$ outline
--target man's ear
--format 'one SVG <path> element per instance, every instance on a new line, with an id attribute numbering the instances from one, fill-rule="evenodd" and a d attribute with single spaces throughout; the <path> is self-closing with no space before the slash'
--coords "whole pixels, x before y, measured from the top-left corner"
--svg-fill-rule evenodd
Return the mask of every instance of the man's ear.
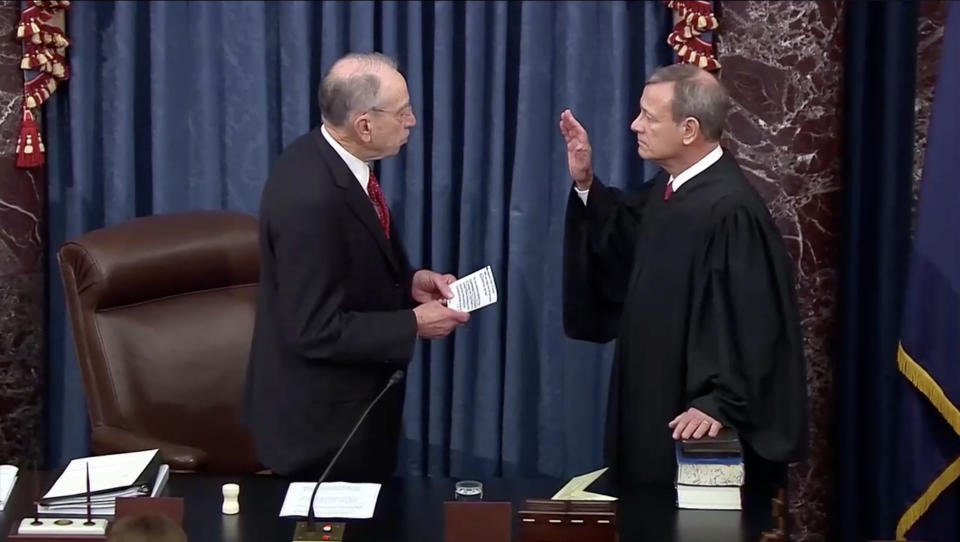
<path id="1" fill-rule="evenodd" d="M 681 124 L 681 133 L 682 143 L 685 145 L 689 145 L 693 143 L 701 132 L 700 127 L 699 120 L 694 117 L 686 117 Z"/>
<path id="2" fill-rule="evenodd" d="M 364 142 L 370 142 L 372 138 L 372 128 L 369 116 L 365 113 L 357 116 L 353 121 L 353 126 L 360 140 Z"/>

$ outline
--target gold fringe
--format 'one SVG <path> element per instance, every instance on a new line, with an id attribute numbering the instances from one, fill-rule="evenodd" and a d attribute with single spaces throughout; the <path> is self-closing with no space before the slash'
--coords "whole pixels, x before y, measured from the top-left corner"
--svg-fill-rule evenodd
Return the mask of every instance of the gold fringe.
<path id="1" fill-rule="evenodd" d="M 960 457 L 953 461 L 930 485 L 920 497 L 903 513 L 898 522 L 896 529 L 896 540 L 901 541 L 905 540 L 906 534 L 934 502 L 939 495 L 960 477 Z"/>
<path id="2" fill-rule="evenodd" d="M 929 399 L 931 403 L 955 431 L 960 435 L 960 410 L 953 404 L 933 377 L 908 354 L 900 343 L 898 347 L 897 361 L 900 372 L 922 393 Z M 960 477 L 960 458 L 957 458 L 931 483 L 920 497 L 901 515 L 896 528 L 896 540 L 905 540 L 905 535 L 928 509 L 942 492 Z"/>
<path id="3" fill-rule="evenodd" d="M 938 411 L 956 432 L 960 435 L 960 410 L 953 404 L 933 377 L 915 361 L 911 357 L 904 349 L 901 342 L 898 346 L 898 366 L 901 373 L 922 393 L 927 397 Z"/>

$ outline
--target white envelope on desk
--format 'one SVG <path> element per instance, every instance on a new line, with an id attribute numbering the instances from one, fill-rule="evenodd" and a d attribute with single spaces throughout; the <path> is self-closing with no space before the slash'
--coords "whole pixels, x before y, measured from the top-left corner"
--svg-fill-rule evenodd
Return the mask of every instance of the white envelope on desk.
<path id="1" fill-rule="evenodd" d="M 605 495 L 585 491 L 586 488 L 604 474 L 608 469 L 604 468 L 593 472 L 574 477 L 551 498 L 553 500 L 599 501 L 616 501 L 618 498 Z"/>

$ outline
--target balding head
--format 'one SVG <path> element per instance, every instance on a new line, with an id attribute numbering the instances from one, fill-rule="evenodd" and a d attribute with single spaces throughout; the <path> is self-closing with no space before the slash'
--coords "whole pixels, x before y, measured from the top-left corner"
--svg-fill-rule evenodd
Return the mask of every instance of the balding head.
<path id="1" fill-rule="evenodd" d="M 323 78 L 318 93 L 318 100 L 323 122 L 338 127 L 346 125 L 354 114 L 368 110 L 376 106 L 378 102 L 383 76 L 397 73 L 397 63 L 392 59 L 379 53 L 351 53 L 337 60 Z"/>
<path id="2" fill-rule="evenodd" d="M 729 96 L 722 84 L 711 73 L 690 64 L 675 64 L 660 68 L 651 75 L 645 84 L 673 83 L 672 116 L 674 122 L 679 123 L 690 117 L 697 119 L 702 133 L 705 139 L 712 142 L 720 141 L 729 107 Z"/>
<path id="3" fill-rule="evenodd" d="M 345 56 L 334 63 L 322 80 L 318 94 L 323 123 L 326 131 L 352 155 L 366 161 L 376 160 L 395 155 L 408 140 L 410 129 L 417 124 L 405 78 L 398 70 L 395 60 L 378 53 L 353 53 Z"/>

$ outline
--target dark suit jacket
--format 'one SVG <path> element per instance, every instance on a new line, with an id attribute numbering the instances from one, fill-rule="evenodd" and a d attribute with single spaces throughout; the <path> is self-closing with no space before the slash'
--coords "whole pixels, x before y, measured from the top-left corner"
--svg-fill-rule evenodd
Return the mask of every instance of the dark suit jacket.
<path id="1" fill-rule="evenodd" d="M 260 205 L 260 289 L 247 380 L 244 416 L 261 463 L 279 474 L 304 478 L 318 476 L 366 408 L 396 369 L 405 367 L 411 357 L 416 337 L 416 323 L 410 291 L 412 272 L 395 230 L 388 241 L 382 230 L 373 205 L 356 178 L 317 129 L 293 142 L 277 161 L 264 188 Z M 402 381 L 383 397 L 354 436 L 328 479 L 350 481 L 383 480 L 394 472 L 404 390 Z"/>

